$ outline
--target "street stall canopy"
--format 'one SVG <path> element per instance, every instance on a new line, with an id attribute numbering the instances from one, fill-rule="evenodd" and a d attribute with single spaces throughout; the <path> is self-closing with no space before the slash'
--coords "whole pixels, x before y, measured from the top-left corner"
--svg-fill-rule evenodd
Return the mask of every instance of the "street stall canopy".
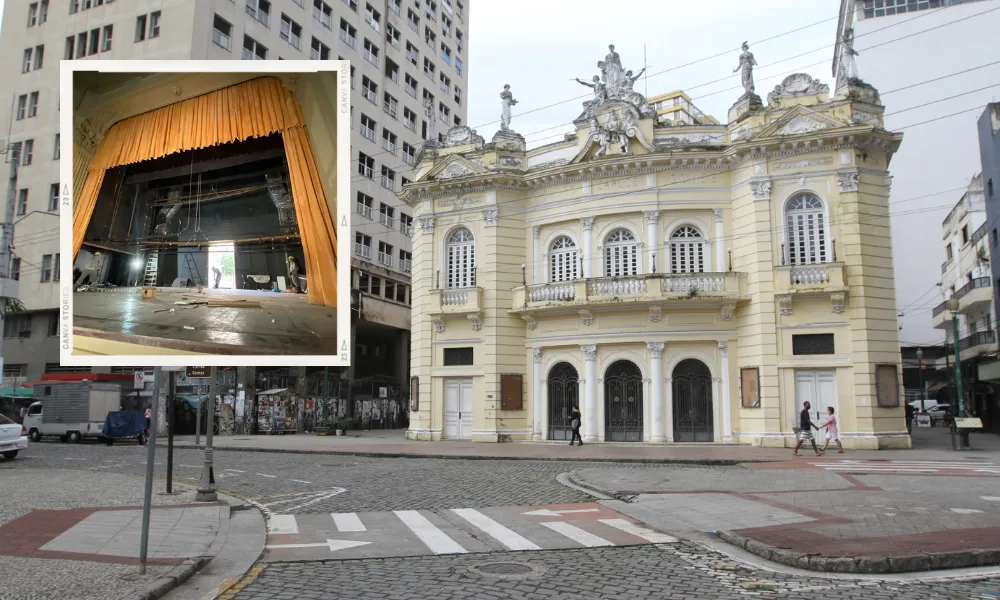
<path id="1" fill-rule="evenodd" d="M 29 398 L 33 396 L 33 389 L 30 387 L 2 387 L 0 390 L 0 397 Z"/>

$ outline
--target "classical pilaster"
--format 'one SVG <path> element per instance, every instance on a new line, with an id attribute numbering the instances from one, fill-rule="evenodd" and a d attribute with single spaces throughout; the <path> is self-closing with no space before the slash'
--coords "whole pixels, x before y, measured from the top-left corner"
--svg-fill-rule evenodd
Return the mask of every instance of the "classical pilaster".
<path id="1" fill-rule="evenodd" d="M 583 245 L 583 277 L 588 278 L 592 277 L 593 245 L 592 240 L 593 229 L 595 217 L 582 217 L 581 222 L 583 237 L 582 243 Z"/>
<path id="2" fill-rule="evenodd" d="M 724 232 L 723 213 L 722 209 L 714 209 L 715 236 L 715 271 L 721 273 L 727 270 L 724 242 Z"/>
<path id="3" fill-rule="evenodd" d="M 731 414 L 730 379 L 730 375 L 728 353 L 728 342 L 724 341 L 719 341 L 718 345 L 720 352 L 720 368 L 721 372 L 720 383 L 721 388 L 720 395 L 722 410 L 721 414 L 723 431 L 721 437 L 722 441 L 730 441 L 732 437 Z"/>
<path id="4" fill-rule="evenodd" d="M 544 409 L 544 404 L 542 398 L 542 350 L 539 348 L 533 348 L 533 396 L 532 400 L 534 423 L 532 438 L 534 440 L 542 440 L 542 416 Z"/>
<path id="5" fill-rule="evenodd" d="M 589 442 L 597 441 L 598 408 L 597 403 L 597 367 L 596 363 L 597 345 L 581 345 L 581 351 L 584 356 L 584 362 L 585 392 L 584 396 L 585 406 L 583 410 L 584 428 L 583 438 Z"/>
<path id="6" fill-rule="evenodd" d="M 664 429 L 665 425 L 664 412 L 665 404 L 664 391 L 663 358 L 664 342 L 647 343 L 650 359 L 651 391 L 650 397 L 651 405 L 651 442 L 661 442 L 665 441 Z"/>
<path id="7" fill-rule="evenodd" d="M 656 255 L 658 251 L 658 223 L 660 215 L 660 211 L 644 211 L 644 215 L 646 224 L 648 241 L 647 258 L 647 272 L 652 273 L 657 271 L 656 266 Z"/>
<path id="8" fill-rule="evenodd" d="M 542 259 L 540 248 L 540 227 L 537 226 L 532 227 L 533 241 L 533 254 L 532 258 L 533 264 L 533 283 L 537 284 L 543 282 L 542 277 L 542 270 L 544 266 L 544 262 Z"/>

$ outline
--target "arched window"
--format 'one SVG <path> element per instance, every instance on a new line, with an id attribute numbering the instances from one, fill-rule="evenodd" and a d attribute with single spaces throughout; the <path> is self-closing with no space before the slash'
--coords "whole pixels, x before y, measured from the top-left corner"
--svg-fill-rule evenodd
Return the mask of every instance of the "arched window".
<path id="1" fill-rule="evenodd" d="M 618 229 L 611 232 L 605 240 L 604 250 L 605 268 L 605 276 L 624 276 L 635 275 L 639 273 L 639 243 L 631 232 L 625 229 Z"/>
<path id="2" fill-rule="evenodd" d="M 447 273 L 446 288 L 466 288 L 475 286 L 475 244 L 474 237 L 471 231 L 465 228 L 459 228 L 452 233 L 448 239 L 446 252 L 447 258 Z"/>
<path id="3" fill-rule="evenodd" d="M 670 244 L 670 264 L 672 273 L 700 273 L 705 271 L 705 252 L 707 245 L 705 240 L 696 228 L 689 226 L 681 226 L 671 235 Z"/>
<path id="4" fill-rule="evenodd" d="M 787 203 L 785 211 L 786 217 L 786 239 L 789 264 L 796 265 L 822 263 L 827 262 L 826 233 L 826 226 L 823 203 L 819 198 L 812 194 L 805 193 L 794 197 Z"/>
<path id="5" fill-rule="evenodd" d="M 574 241 L 568 237 L 562 236 L 557 239 L 551 246 L 549 255 L 550 277 L 550 282 L 558 282 L 574 280 L 579 277 L 579 252 Z"/>

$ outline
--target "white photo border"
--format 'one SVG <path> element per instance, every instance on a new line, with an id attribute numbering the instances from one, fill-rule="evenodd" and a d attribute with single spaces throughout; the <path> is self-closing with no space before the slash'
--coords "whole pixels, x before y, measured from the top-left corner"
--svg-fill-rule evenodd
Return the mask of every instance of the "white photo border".
<path id="1" fill-rule="evenodd" d="M 351 290 L 350 244 L 352 216 L 350 209 L 350 60 L 327 61 L 301 60 L 275 61 L 203 60 L 124 60 L 90 61 L 61 60 L 60 65 L 60 139 L 73 143 L 73 87 L 74 73 L 82 71 L 112 73 L 191 73 L 224 72 L 267 74 L 337 72 L 337 211 L 336 218 L 338 267 L 337 280 L 337 348 L 328 355 L 232 355 L 210 354 L 90 355 L 73 355 L 73 253 L 72 249 L 73 195 L 73 146 L 60 157 L 60 252 L 64 258 L 60 265 L 60 363 L 65 366 L 134 366 L 138 367 L 213 366 L 350 366 Z"/>

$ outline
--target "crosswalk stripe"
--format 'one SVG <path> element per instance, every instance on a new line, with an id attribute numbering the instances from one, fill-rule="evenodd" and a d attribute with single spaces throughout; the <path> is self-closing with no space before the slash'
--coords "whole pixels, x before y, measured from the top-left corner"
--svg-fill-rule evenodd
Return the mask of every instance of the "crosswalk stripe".
<path id="1" fill-rule="evenodd" d="M 457 515 L 492 537 L 510 550 L 540 550 L 541 547 L 475 509 L 467 508 L 463 509 L 450 509 Z"/>
<path id="2" fill-rule="evenodd" d="M 268 533 L 273 534 L 297 534 L 299 532 L 295 515 L 271 515 L 267 522 Z"/>
<path id="3" fill-rule="evenodd" d="M 615 519 L 600 519 L 600 522 L 623 531 L 652 543 L 671 543 L 679 541 L 675 538 L 652 530 L 623 519 L 613 518 Z"/>
<path id="4" fill-rule="evenodd" d="M 397 517 L 435 554 L 446 554 L 467 553 L 466 550 L 417 511 L 394 511 Z"/>
<path id="5" fill-rule="evenodd" d="M 614 544 L 606 540 L 577 527 L 565 522 L 558 521 L 554 522 L 541 522 L 542 525 L 573 540 L 586 547 L 613 546 Z"/>
<path id="6" fill-rule="evenodd" d="M 336 527 L 339 532 L 363 532 L 368 531 L 356 513 L 330 513 L 333 519 Z"/>

